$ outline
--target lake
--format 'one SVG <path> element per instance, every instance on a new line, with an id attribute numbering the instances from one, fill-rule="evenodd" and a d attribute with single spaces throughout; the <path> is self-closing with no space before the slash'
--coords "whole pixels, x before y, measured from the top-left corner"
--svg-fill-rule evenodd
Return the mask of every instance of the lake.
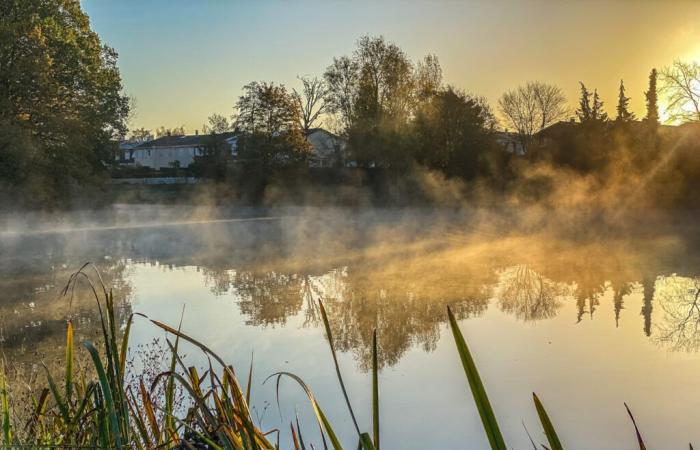
<path id="1" fill-rule="evenodd" d="M 310 386 L 344 442 L 351 447 L 357 441 L 336 377 L 317 302 L 325 302 L 350 398 L 362 429 L 371 431 L 371 333 L 377 329 L 379 343 L 382 449 L 487 448 L 487 442 L 446 321 L 446 305 L 452 306 L 478 366 L 507 442 L 513 448 L 531 448 L 524 425 L 538 442 L 545 442 L 532 401 L 533 390 L 542 400 L 567 448 L 638 449 L 623 402 L 631 406 L 649 448 L 685 448 L 697 435 L 700 374 L 700 228 L 694 213 L 645 211 L 607 213 L 535 210 L 335 209 L 328 208 L 224 209 L 119 205 L 108 212 L 62 216 L 18 215 L 4 218 L 0 234 L 0 346 L 18 378 L 42 377 L 38 363 L 58 364 L 64 353 L 65 320 L 72 317 L 80 340 L 96 336 L 98 314 L 85 286 L 71 299 L 59 295 L 72 272 L 91 261 L 114 294 L 123 320 L 134 311 L 177 327 L 182 316 L 182 331 L 205 343 L 234 366 L 243 381 L 253 360 L 252 404 L 262 430 L 282 429 L 281 444 L 289 444 L 289 423 L 297 412 L 308 440 L 319 446 L 318 428 L 302 389 L 289 380 L 281 382 L 278 409 L 274 380 L 263 383 L 273 372 L 288 371 L 299 375 Z M 131 333 L 131 368 L 165 369 L 166 334 L 138 315 Z M 187 365 L 208 367 L 207 359 L 193 347 L 183 346 Z"/>

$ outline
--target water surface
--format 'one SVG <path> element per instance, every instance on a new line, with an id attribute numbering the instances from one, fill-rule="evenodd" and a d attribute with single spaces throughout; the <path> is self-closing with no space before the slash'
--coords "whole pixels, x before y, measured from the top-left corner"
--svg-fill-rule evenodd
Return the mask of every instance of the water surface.
<path id="1" fill-rule="evenodd" d="M 479 367 L 506 438 L 513 448 L 530 448 L 523 424 L 543 443 L 530 392 L 538 392 L 569 448 L 635 449 L 635 438 L 622 402 L 632 407 L 650 448 L 682 448 L 695 438 L 700 374 L 700 263 L 695 214 L 645 212 L 612 220 L 569 214 L 553 216 L 500 212 L 405 209 L 387 210 L 288 209 L 191 212 L 122 206 L 104 217 L 94 214 L 57 222 L 54 228 L 35 227 L 37 221 L 14 217 L 0 235 L 0 342 L 6 358 L 27 373 L 36 373 L 38 361 L 58 363 L 62 357 L 66 318 L 73 318 L 81 338 L 95 338 L 98 315 L 89 295 L 78 292 L 72 302 L 58 294 L 72 272 L 88 261 L 93 262 L 117 298 L 122 318 L 135 311 L 176 326 L 184 309 L 183 331 L 206 343 L 244 374 L 254 357 L 253 404 L 262 429 L 287 429 L 297 410 L 310 440 L 320 444 L 311 411 L 298 386 L 283 381 L 277 409 L 274 383 L 262 384 L 268 375 L 283 370 L 299 374 L 310 386 L 347 443 L 356 440 L 336 380 L 317 305 L 322 298 L 328 310 L 350 396 L 363 428 L 369 429 L 371 332 L 378 329 L 383 447 L 398 449 L 447 448 L 487 448 L 446 321 L 445 306 L 452 305 Z M 137 318 L 131 336 L 134 367 L 157 364 L 166 335 L 142 318 Z M 188 365 L 206 366 L 206 359 L 193 348 L 186 348 Z"/>

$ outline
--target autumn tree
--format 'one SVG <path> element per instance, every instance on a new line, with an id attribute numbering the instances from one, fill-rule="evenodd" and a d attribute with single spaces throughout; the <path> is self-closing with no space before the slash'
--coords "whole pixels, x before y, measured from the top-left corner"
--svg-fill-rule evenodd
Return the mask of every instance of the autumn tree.
<path id="1" fill-rule="evenodd" d="M 666 95 L 668 103 L 667 109 L 670 119 L 683 122 L 695 122 L 700 121 L 700 65 L 696 62 L 685 62 L 677 60 L 670 66 L 663 69 L 661 73 L 662 79 L 662 85 L 661 92 Z"/>
<path id="2" fill-rule="evenodd" d="M 286 165 L 304 160 L 310 152 L 310 146 L 303 133 L 300 124 L 300 117 L 301 113 L 294 98 L 283 85 L 265 82 L 253 82 L 243 87 L 243 93 L 236 103 L 236 113 L 235 126 L 241 133 L 238 143 L 239 157 L 243 160 L 258 162 L 264 168 Z"/>
<path id="3" fill-rule="evenodd" d="M 88 17 L 81 9 L 81 3 L 73 0 L 9 0 L 0 2 L 0 124 L 3 129 L 0 152 L 0 173 L 17 170 L 23 165 L 27 170 L 16 175 L 12 188 L 24 185 L 31 187 L 35 201 L 50 201 L 94 180 L 105 171 L 106 163 L 113 160 L 114 140 L 125 136 L 129 101 L 123 94 L 116 53 L 113 49 L 102 44 L 97 34 L 91 29 Z"/>

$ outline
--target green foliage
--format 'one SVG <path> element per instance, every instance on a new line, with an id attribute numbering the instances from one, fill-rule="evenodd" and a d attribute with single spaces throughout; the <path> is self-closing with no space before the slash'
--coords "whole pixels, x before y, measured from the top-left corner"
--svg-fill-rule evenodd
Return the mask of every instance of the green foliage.
<path id="1" fill-rule="evenodd" d="M 483 99 L 471 96 L 452 87 L 448 87 L 439 91 L 418 109 L 412 129 L 412 152 L 417 162 L 431 169 L 440 170 L 450 176 L 460 176 L 467 179 L 486 173 L 484 157 L 490 152 L 503 150 L 496 147 L 490 128 L 494 122 L 493 114 Z"/>
<path id="2" fill-rule="evenodd" d="M 262 82 L 253 82 L 243 87 L 244 93 L 236 103 L 237 114 L 236 127 L 240 134 L 238 140 L 238 157 L 243 164 L 263 172 L 279 167 L 294 165 L 304 161 L 309 153 L 310 145 L 301 131 L 299 105 L 284 85 Z"/>
<path id="3" fill-rule="evenodd" d="M 121 94 L 121 82 L 116 62 L 117 54 L 113 49 L 102 45 L 97 34 L 91 30 L 88 18 L 82 11 L 79 2 L 68 0 L 7 0 L 0 5 L 0 124 L 2 128 L 0 167 L 0 182 L 31 190 L 33 203 L 42 203 L 75 192 L 78 186 L 95 182 L 104 171 L 104 163 L 113 159 L 114 139 L 125 134 L 125 120 L 129 107 L 127 98 Z"/>
<path id="4" fill-rule="evenodd" d="M 657 81 L 657 71 L 655 68 L 650 71 L 649 78 L 648 89 L 645 93 L 646 105 L 646 115 L 645 120 L 649 125 L 655 126 L 659 124 Z"/>
<path id="5" fill-rule="evenodd" d="M 629 111 L 629 102 L 630 98 L 626 96 L 625 91 L 623 80 L 621 79 L 619 89 L 618 102 L 616 110 L 617 110 L 617 114 L 616 121 L 620 123 L 626 123 L 634 120 L 635 118 L 634 114 Z"/>

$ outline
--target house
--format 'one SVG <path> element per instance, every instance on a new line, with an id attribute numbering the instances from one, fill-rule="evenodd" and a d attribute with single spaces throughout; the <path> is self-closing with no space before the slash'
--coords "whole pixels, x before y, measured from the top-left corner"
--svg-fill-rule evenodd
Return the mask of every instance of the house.
<path id="1" fill-rule="evenodd" d="M 525 155 L 526 152 L 521 137 L 518 133 L 509 132 L 507 131 L 499 131 L 495 132 L 495 137 L 497 142 L 508 152 L 520 156 Z"/>
<path id="2" fill-rule="evenodd" d="M 307 135 L 307 139 L 311 145 L 312 149 L 312 154 L 309 160 L 309 167 L 334 167 L 343 166 L 345 159 L 346 142 L 341 137 L 322 128 L 312 128 Z"/>
<path id="3" fill-rule="evenodd" d="M 162 168 L 179 167 L 185 168 L 194 162 L 195 156 L 202 156 L 204 153 L 204 148 L 207 144 L 207 139 L 211 135 L 201 135 L 197 133 L 194 135 L 172 136 L 163 136 L 151 141 L 140 144 L 132 149 L 133 155 L 133 164 L 140 166 L 153 168 L 157 170 Z M 235 132 L 227 132 L 220 135 L 231 147 L 231 153 L 234 159 L 237 155 L 236 149 L 237 137 Z"/>
<path id="4" fill-rule="evenodd" d="M 115 156 L 115 160 L 118 164 L 125 165 L 129 165 L 134 163 L 133 155 L 134 153 L 134 148 L 141 144 L 143 142 L 133 141 L 120 141 L 118 144 L 118 150 Z"/>
<path id="5" fill-rule="evenodd" d="M 158 170 L 162 168 L 178 167 L 185 168 L 194 162 L 196 156 L 203 156 L 205 147 L 212 135 L 201 135 L 197 133 L 193 135 L 173 136 L 163 136 L 147 142 L 137 143 L 125 142 L 120 144 L 120 152 L 115 159 L 121 164 L 148 167 Z M 325 167 L 340 166 L 344 164 L 346 143 L 342 138 L 322 128 L 314 128 L 309 131 L 307 138 L 312 147 L 309 162 L 309 167 Z M 236 160 L 238 156 L 237 148 L 238 138 L 238 132 L 227 132 L 216 136 L 223 139 L 230 145 L 232 160 Z"/>

